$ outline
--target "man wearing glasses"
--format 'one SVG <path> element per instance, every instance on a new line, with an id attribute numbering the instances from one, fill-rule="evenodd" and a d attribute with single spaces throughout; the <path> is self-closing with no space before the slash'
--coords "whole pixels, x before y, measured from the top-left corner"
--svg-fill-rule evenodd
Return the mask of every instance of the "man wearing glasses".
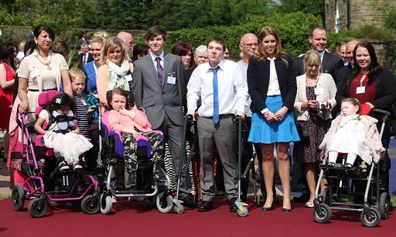
<path id="1" fill-rule="evenodd" d="M 258 39 L 256 35 L 252 33 L 245 33 L 241 38 L 239 47 L 241 51 L 241 60 L 237 62 L 242 72 L 243 81 L 244 79 L 247 83 L 247 70 L 250 57 L 254 54 L 257 48 L 258 44 Z M 243 135 L 243 139 L 244 143 L 242 163 L 241 168 L 241 172 L 244 172 L 248 164 L 250 159 L 253 155 L 253 144 L 247 141 L 250 129 L 251 119 L 251 112 L 250 108 L 251 100 L 249 96 L 245 110 L 246 118 L 244 122 L 246 123 L 246 131 Z M 242 178 L 241 181 L 241 193 L 242 191 L 241 199 L 246 202 L 246 199 L 249 182 L 249 178 Z M 260 169 L 261 173 L 261 151 L 259 146 L 254 150 L 256 150 L 259 161 Z M 262 191 L 265 190 L 263 186 Z"/>

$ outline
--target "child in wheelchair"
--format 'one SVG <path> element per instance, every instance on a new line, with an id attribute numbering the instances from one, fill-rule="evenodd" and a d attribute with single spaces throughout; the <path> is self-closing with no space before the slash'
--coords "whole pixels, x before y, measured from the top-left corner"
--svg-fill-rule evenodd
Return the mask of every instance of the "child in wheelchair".
<path id="1" fill-rule="evenodd" d="M 382 154 L 385 150 L 382 145 L 380 136 L 376 125 L 378 121 L 372 117 L 364 115 L 359 115 L 360 107 L 360 101 L 354 98 L 346 98 L 342 100 L 340 115 L 333 120 L 330 128 L 326 134 L 319 148 L 325 150 L 328 161 L 327 165 L 330 167 L 335 167 L 339 153 L 347 154 L 346 162 L 343 165 L 344 168 L 353 168 L 357 155 L 370 166 L 373 160 L 376 164 L 380 159 Z"/>
<path id="2" fill-rule="evenodd" d="M 46 109 L 41 111 L 35 124 L 34 127 L 37 133 L 43 135 L 44 143 L 47 148 L 54 148 L 55 156 L 59 162 L 58 168 L 61 171 L 69 170 L 71 165 L 74 170 L 82 169 L 80 158 L 82 154 L 92 148 L 92 145 L 89 140 L 79 133 L 79 129 L 77 125 L 77 122 L 71 109 L 73 101 L 71 97 L 64 93 L 61 93 L 52 99 Z"/>
<path id="3" fill-rule="evenodd" d="M 110 130 L 118 132 L 121 134 L 124 145 L 124 150 L 125 164 L 128 175 L 127 184 L 129 186 L 136 186 L 136 172 L 138 167 L 137 156 L 137 140 L 141 139 L 148 140 L 151 146 L 151 161 L 156 162 L 162 160 L 163 145 L 162 140 L 162 133 L 159 131 L 155 131 L 151 129 L 151 125 L 148 120 L 146 114 L 135 107 L 133 95 L 120 88 L 116 88 L 107 93 L 107 101 L 110 108 L 108 119 L 108 123 Z"/>

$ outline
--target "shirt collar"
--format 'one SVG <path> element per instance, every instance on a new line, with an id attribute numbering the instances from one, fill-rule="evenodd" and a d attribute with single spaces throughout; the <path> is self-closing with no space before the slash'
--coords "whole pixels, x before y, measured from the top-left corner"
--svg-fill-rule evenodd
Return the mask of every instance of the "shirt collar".
<path id="1" fill-rule="evenodd" d="M 323 50 L 323 51 L 319 53 L 321 58 L 323 58 L 326 51 L 327 50 Z"/>
<path id="2" fill-rule="evenodd" d="M 222 70 L 226 61 L 225 59 L 221 59 L 217 66 L 215 67 L 220 67 L 218 68 Z M 214 69 L 210 66 L 209 62 L 208 62 L 204 64 L 207 71 L 211 71 L 209 70 Z"/>
<path id="3" fill-rule="evenodd" d="M 158 56 L 149 51 L 149 53 L 152 59 L 152 61 L 156 61 L 154 60 L 158 57 L 160 57 L 163 62 L 164 58 L 164 52 L 163 50 L 159 56 Z"/>

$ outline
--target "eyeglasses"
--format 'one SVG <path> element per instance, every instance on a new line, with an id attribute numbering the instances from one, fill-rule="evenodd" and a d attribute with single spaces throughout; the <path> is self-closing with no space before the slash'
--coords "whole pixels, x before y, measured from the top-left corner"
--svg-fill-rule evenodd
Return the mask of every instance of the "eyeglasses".
<path id="1" fill-rule="evenodd" d="M 248 44 L 244 44 L 242 45 L 250 47 L 254 46 L 258 46 L 258 43 L 250 43 Z"/>

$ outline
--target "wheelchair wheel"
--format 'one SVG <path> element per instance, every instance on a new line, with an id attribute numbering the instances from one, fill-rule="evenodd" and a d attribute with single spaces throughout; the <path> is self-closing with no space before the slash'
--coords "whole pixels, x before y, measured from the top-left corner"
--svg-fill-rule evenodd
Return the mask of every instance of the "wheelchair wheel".
<path id="1" fill-rule="evenodd" d="M 360 217 L 363 224 L 367 227 L 374 227 L 378 225 L 381 219 L 381 215 L 380 211 L 374 208 L 375 207 L 370 207 L 369 214 L 367 215 L 365 211 L 362 211 L 361 215 Z"/>
<path id="2" fill-rule="evenodd" d="M 100 203 L 98 199 L 99 194 L 93 193 L 95 194 L 88 195 L 85 197 L 83 199 L 81 203 L 81 209 L 87 214 L 97 214 L 100 208 Z"/>
<path id="3" fill-rule="evenodd" d="M 20 184 L 16 184 L 18 185 L 13 186 L 11 197 L 12 203 L 12 207 L 13 205 L 14 210 L 18 211 L 22 210 L 22 209 L 24 206 L 25 192 L 23 188 Z"/>
<path id="4" fill-rule="evenodd" d="M 173 211 L 178 214 L 183 214 L 184 212 L 184 206 L 182 205 L 174 205 L 173 207 Z"/>
<path id="5" fill-rule="evenodd" d="M 384 192 L 382 193 L 381 193 L 379 201 L 379 210 L 381 214 L 381 218 L 384 219 L 388 219 L 389 215 L 390 205 L 390 198 L 388 193 Z"/>
<path id="6" fill-rule="evenodd" d="M 237 215 L 240 217 L 244 217 L 248 215 L 248 208 L 243 206 L 243 207 L 237 209 Z"/>
<path id="7" fill-rule="evenodd" d="M 165 193 L 163 192 L 160 192 L 156 198 L 156 205 L 159 212 L 164 213 L 168 213 L 172 210 L 173 206 L 173 197 L 169 194 L 165 197 L 164 198 Z"/>
<path id="8" fill-rule="evenodd" d="M 110 213 L 112 206 L 112 199 L 111 195 L 108 195 L 104 193 L 103 192 L 100 196 L 100 209 L 101 213 L 105 215 Z"/>
<path id="9" fill-rule="evenodd" d="M 28 210 L 30 214 L 33 218 L 40 218 L 44 216 L 46 214 L 48 206 L 46 201 L 44 197 L 38 197 L 40 198 L 35 198 L 30 201 L 28 208 Z"/>
<path id="10" fill-rule="evenodd" d="M 324 203 L 320 203 L 318 207 L 315 206 L 313 209 L 313 218 L 316 222 L 321 223 L 326 223 L 330 220 L 331 216 L 331 211 L 330 207 L 326 204 Z"/>

